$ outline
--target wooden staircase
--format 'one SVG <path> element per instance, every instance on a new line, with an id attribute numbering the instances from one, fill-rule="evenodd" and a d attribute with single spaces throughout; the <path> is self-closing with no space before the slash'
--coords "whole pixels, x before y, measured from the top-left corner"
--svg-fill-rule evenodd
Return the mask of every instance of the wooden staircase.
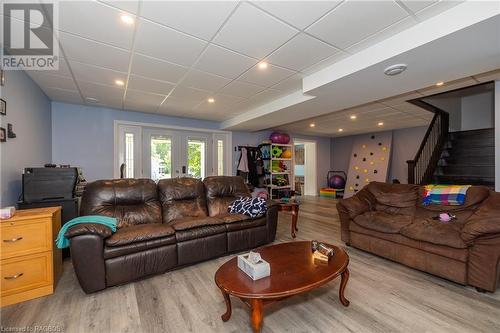
<path id="1" fill-rule="evenodd" d="M 448 137 L 443 149 L 437 166 L 433 174 L 431 183 L 442 184 L 459 184 L 484 185 L 493 188 L 495 183 L 494 158 L 494 129 L 481 129 L 479 130 L 473 130 L 448 133 Z"/>

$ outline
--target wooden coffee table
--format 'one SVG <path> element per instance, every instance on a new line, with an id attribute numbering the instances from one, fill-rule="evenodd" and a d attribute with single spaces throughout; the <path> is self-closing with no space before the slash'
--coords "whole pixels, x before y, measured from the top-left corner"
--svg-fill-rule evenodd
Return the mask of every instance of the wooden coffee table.
<path id="1" fill-rule="evenodd" d="M 344 292 L 349 276 L 348 264 L 349 260 L 348 254 L 341 248 L 331 245 L 334 249 L 335 253 L 328 263 L 317 262 L 312 258 L 311 242 L 306 241 L 282 243 L 258 249 L 254 252 L 259 252 L 262 258 L 271 264 L 271 276 L 254 281 L 237 267 L 237 257 L 233 258 L 221 266 L 215 274 L 215 282 L 222 292 L 226 304 L 227 310 L 221 317 L 223 321 L 228 321 L 232 314 L 230 295 L 240 298 L 246 304 L 251 308 L 250 320 L 254 332 L 260 332 L 263 320 L 263 308 L 268 305 L 294 295 L 306 292 L 319 287 L 325 284 L 340 275 L 341 279 L 339 290 L 339 299 L 344 306 L 348 306 L 349 302 L 344 296 Z"/>

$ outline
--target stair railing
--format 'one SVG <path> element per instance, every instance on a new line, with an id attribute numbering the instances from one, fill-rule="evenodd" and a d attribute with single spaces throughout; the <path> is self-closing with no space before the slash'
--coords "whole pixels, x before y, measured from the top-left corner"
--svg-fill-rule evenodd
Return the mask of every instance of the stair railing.
<path id="1" fill-rule="evenodd" d="M 449 114 L 446 112 L 430 104 L 420 100 L 413 100 L 408 102 L 435 113 L 434 116 L 428 128 L 420 146 L 413 160 L 408 160 L 408 184 L 426 184 L 430 182 L 437 166 L 448 136 L 449 122 Z"/>

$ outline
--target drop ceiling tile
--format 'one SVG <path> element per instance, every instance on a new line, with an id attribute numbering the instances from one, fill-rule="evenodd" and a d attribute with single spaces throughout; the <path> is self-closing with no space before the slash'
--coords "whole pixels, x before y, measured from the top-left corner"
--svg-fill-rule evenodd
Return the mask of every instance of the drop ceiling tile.
<path id="1" fill-rule="evenodd" d="M 247 101 L 252 104 L 252 107 L 257 107 L 261 105 L 266 104 L 285 95 L 283 92 L 273 89 L 268 89 L 254 96 Z"/>
<path id="2" fill-rule="evenodd" d="M 378 101 L 378 102 L 388 106 L 394 106 L 403 104 L 407 101 L 422 97 L 424 96 L 418 92 L 414 91 L 416 92 L 412 92 L 392 97 Z"/>
<path id="3" fill-rule="evenodd" d="M 266 89 L 267 88 L 256 85 L 240 81 L 233 81 L 228 85 L 221 90 L 221 94 L 222 93 L 245 98 L 248 98 Z"/>
<path id="4" fill-rule="evenodd" d="M 67 103 L 82 104 L 83 102 L 81 96 L 79 92 L 74 90 L 59 89 L 55 88 L 44 88 L 43 90 L 52 101 L 67 102 Z"/>
<path id="5" fill-rule="evenodd" d="M 272 86 L 271 88 L 285 92 L 291 92 L 295 91 L 302 90 L 302 74 L 298 73 Z"/>
<path id="6" fill-rule="evenodd" d="M 134 25 L 129 25 L 122 23 L 120 16 L 124 13 L 120 10 L 116 9 L 95 1 L 59 1 L 59 28 L 60 30 L 126 49 L 130 49 L 132 44 Z"/>
<path id="7" fill-rule="evenodd" d="M 133 60 L 131 73 L 134 74 L 153 79 L 175 83 L 176 83 L 188 72 L 188 68 L 183 66 L 153 58 L 139 54 L 135 54 Z"/>
<path id="8" fill-rule="evenodd" d="M 196 70 L 191 70 L 182 81 L 180 84 L 181 86 L 205 90 L 211 92 L 217 91 L 230 82 L 231 82 L 231 79 L 200 71 Z"/>
<path id="9" fill-rule="evenodd" d="M 173 115 L 177 115 L 182 116 L 186 112 L 190 111 L 196 107 L 202 100 L 197 100 L 181 98 L 181 99 L 176 98 L 171 95 L 164 102 L 160 107 L 159 111 L 166 114 Z"/>
<path id="10" fill-rule="evenodd" d="M 217 2 L 207 1 L 144 1 L 142 5 L 141 15 L 146 18 L 184 32 L 209 41 L 219 29 L 223 23 L 238 3 L 235 1 L 221 1 Z"/>
<path id="11" fill-rule="evenodd" d="M 457 5 L 464 2 L 464 1 L 441 0 L 432 5 L 428 6 L 421 10 L 416 13 L 417 18 L 421 20 L 422 21 L 428 19 L 441 13 L 452 8 Z"/>
<path id="12" fill-rule="evenodd" d="M 130 13 L 137 14 L 138 11 L 139 1 L 134 1 L 130 0 L 124 1 L 117 1 L 111 0 L 113 1 L 98 1 L 108 5 L 125 11 Z"/>
<path id="13" fill-rule="evenodd" d="M 85 64 L 73 61 L 70 61 L 70 65 L 73 71 L 76 80 L 78 84 L 82 81 L 115 87 L 115 80 L 121 80 L 126 82 L 127 76 L 127 72 L 121 72 L 95 66 Z"/>
<path id="14" fill-rule="evenodd" d="M 170 95 L 167 101 L 171 99 L 177 102 L 184 103 L 191 105 L 194 101 L 195 105 L 194 106 L 203 100 L 207 99 L 211 97 L 211 93 L 207 91 L 198 89 L 179 86 L 178 85 Z"/>
<path id="15" fill-rule="evenodd" d="M 175 85 L 172 83 L 163 81 L 155 80 L 140 76 L 136 75 L 131 75 L 128 84 L 127 89 L 130 89 L 143 92 L 155 93 L 156 94 L 161 94 L 165 96 L 168 95 Z"/>
<path id="16" fill-rule="evenodd" d="M 268 62 L 284 67 L 299 71 L 331 56 L 339 51 L 339 50 L 317 39 L 302 33 L 293 38 L 267 58 Z"/>
<path id="17" fill-rule="evenodd" d="M 389 26 L 378 32 L 347 48 L 346 51 L 353 54 L 374 45 L 379 43 L 384 40 L 397 34 L 417 24 L 418 23 L 412 16 L 408 16 L 397 22 Z"/>
<path id="18" fill-rule="evenodd" d="M 231 106 L 238 103 L 239 103 L 246 99 L 241 97 L 225 94 L 220 93 L 216 95 L 215 96 L 216 103 L 209 103 L 212 104 L 217 104 L 223 106 Z"/>
<path id="19" fill-rule="evenodd" d="M 470 86 L 475 85 L 478 83 L 473 79 L 469 77 L 467 78 L 461 79 L 449 82 L 445 82 L 445 84 L 441 86 L 436 86 L 434 85 L 426 88 L 420 89 L 419 88 L 418 92 L 425 96 L 429 96 L 435 94 L 453 90 Z"/>
<path id="20" fill-rule="evenodd" d="M 330 10 L 342 2 L 343 1 L 253 1 L 254 4 L 277 17 L 298 28 L 303 29 L 310 25 Z"/>
<path id="21" fill-rule="evenodd" d="M 409 15 L 409 14 L 393 1 L 346 1 L 339 5 L 334 10 L 307 29 L 307 32 L 339 48 L 344 49 L 389 26 Z"/>
<path id="22" fill-rule="evenodd" d="M 165 98 L 165 95 L 151 93 L 129 89 L 128 88 L 124 102 L 124 108 L 126 109 L 144 112 L 157 112 L 161 104 Z"/>
<path id="23" fill-rule="evenodd" d="M 219 94 L 214 97 L 215 99 L 215 103 L 210 103 L 207 101 L 203 101 L 194 108 L 194 110 L 199 111 L 212 112 L 210 113 L 219 114 L 232 109 L 234 105 L 244 100 L 243 98 L 223 94 Z"/>
<path id="24" fill-rule="evenodd" d="M 257 60 L 237 53 L 212 44 L 210 44 L 194 67 L 201 70 L 211 73 L 234 79 L 253 66 L 258 62 Z"/>
<path id="25" fill-rule="evenodd" d="M 128 68 L 130 53 L 129 51 L 83 38 L 60 32 L 60 42 L 67 58 L 73 60 L 93 65 L 126 72 Z"/>
<path id="26" fill-rule="evenodd" d="M 416 13 L 421 10 L 425 8 L 438 2 L 439 0 L 426 1 L 422 0 L 401 0 L 401 1 L 404 5 L 405 6 L 414 13 Z"/>
<path id="27" fill-rule="evenodd" d="M 258 66 L 255 66 L 247 72 L 240 77 L 239 80 L 265 87 L 269 87 L 276 84 L 285 79 L 291 76 L 297 72 L 286 69 L 269 64 L 267 68 L 264 70 L 259 69 Z"/>
<path id="28" fill-rule="evenodd" d="M 160 59 L 172 62 L 180 65 L 189 66 L 193 64 L 207 44 L 205 41 L 201 40 L 149 21 L 141 19 L 139 23 L 136 39 L 136 45 L 135 52 L 147 55 Z"/>
<path id="29" fill-rule="evenodd" d="M 327 67 L 341 60 L 350 56 L 351 54 L 348 53 L 343 51 L 338 51 L 340 52 L 336 53 L 329 57 L 309 67 L 302 70 L 300 71 L 303 73 L 308 75 Z"/>
<path id="30" fill-rule="evenodd" d="M 415 105 L 408 103 L 404 103 L 397 105 L 393 106 L 393 108 L 412 116 L 417 117 L 434 116 L 434 113 L 421 108 Z"/>
<path id="31" fill-rule="evenodd" d="M 38 74 L 46 74 L 53 75 L 61 77 L 72 78 L 72 76 L 66 61 L 67 60 L 60 56 L 59 59 L 59 66 L 58 70 L 27 70 L 26 73 L 31 76 L 31 74 L 37 75 Z"/>
<path id="32" fill-rule="evenodd" d="M 52 71 L 26 71 L 29 75 L 38 86 L 42 88 L 55 88 L 67 90 L 78 91 L 75 84 L 73 78 L 69 77 L 54 75 L 50 73 Z"/>
<path id="33" fill-rule="evenodd" d="M 214 39 L 214 42 L 233 50 L 259 59 L 264 57 L 283 44 L 299 31 L 277 20 L 271 16 L 251 5 L 246 3 L 242 3 Z"/>
<path id="34" fill-rule="evenodd" d="M 124 89 L 105 85 L 92 83 L 88 82 L 78 82 L 78 84 L 82 93 L 85 98 L 94 98 L 99 101 L 95 104 L 122 109 L 122 102 L 124 93 Z"/>

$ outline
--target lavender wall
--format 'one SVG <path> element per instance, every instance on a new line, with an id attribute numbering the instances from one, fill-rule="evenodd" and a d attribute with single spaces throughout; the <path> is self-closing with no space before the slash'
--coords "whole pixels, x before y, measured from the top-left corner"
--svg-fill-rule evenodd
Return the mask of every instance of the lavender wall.
<path id="1" fill-rule="evenodd" d="M 6 142 L 0 143 L 0 203 L 1 207 L 14 205 L 20 196 L 22 189 L 22 172 L 25 167 L 34 167 L 43 165 L 51 162 L 51 105 L 50 101 L 36 84 L 22 71 L 5 71 L 5 86 L 0 87 L 0 96 L 7 101 L 7 116 L 0 116 L 0 126 L 6 129 L 8 123 L 12 123 L 17 137 Z"/>
<path id="2" fill-rule="evenodd" d="M 390 181 L 395 178 L 399 180 L 403 183 L 407 183 L 407 166 L 406 161 L 413 158 L 419 147 L 428 127 L 419 127 L 393 130 L 392 151 L 391 161 L 389 166 L 388 179 Z M 331 165 L 333 170 L 348 171 L 353 142 L 357 136 L 345 136 L 347 137 L 331 138 Z"/>

